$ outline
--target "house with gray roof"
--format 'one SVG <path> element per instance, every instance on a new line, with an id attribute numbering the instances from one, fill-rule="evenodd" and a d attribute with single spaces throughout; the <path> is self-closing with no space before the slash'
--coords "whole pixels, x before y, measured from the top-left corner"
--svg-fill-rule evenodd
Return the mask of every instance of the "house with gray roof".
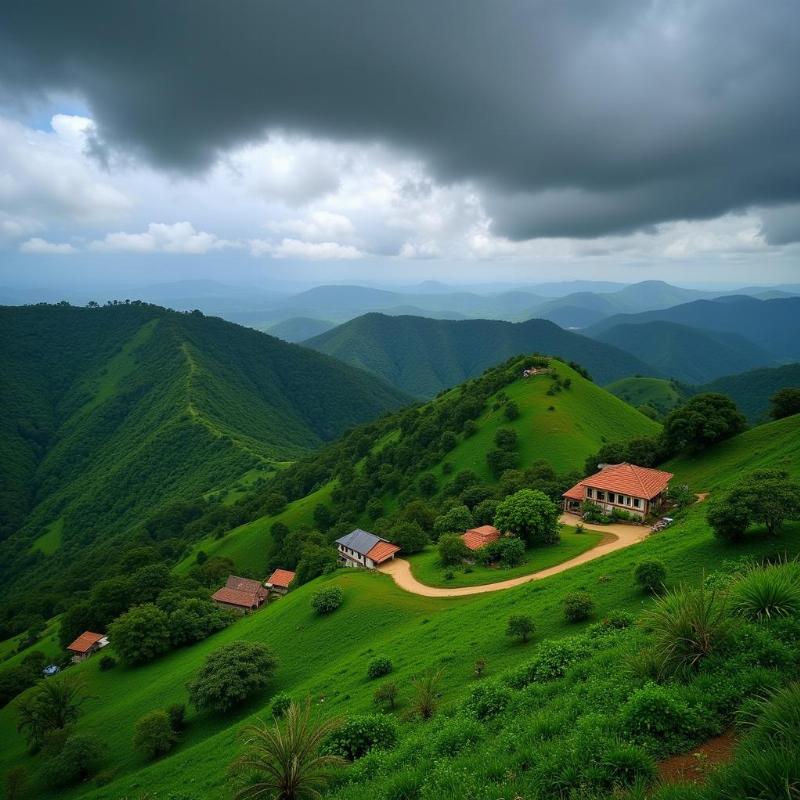
<path id="1" fill-rule="evenodd" d="M 356 529 L 350 533 L 340 538 L 336 542 L 338 547 L 339 559 L 345 566 L 373 569 L 385 561 L 392 560 L 400 548 L 388 541 L 372 533 L 360 529 Z"/>

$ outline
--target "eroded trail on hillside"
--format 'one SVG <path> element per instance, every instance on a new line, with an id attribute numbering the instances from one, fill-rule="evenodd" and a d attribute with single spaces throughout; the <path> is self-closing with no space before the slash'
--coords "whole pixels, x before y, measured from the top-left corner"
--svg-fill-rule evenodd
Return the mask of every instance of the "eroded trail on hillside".
<path id="1" fill-rule="evenodd" d="M 584 523 L 584 528 L 606 534 L 596 546 L 562 563 L 529 574 L 506 580 L 477 586 L 446 588 L 429 586 L 418 581 L 412 573 L 410 563 L 404 559 L 397 558 L 380 566 L 379 571 L 391 576 L 398 586 L 409 592 L 428 597 L 454 597 L 472 595 L 503 590 L 537 580 L 546 578 L 642 541 L 651 531 L 647 526 L 617 524 L 601 525 Z M 575 524 L 575 518 L 567 515 L 562 515 L 560 522 L 567 524 Z"/>

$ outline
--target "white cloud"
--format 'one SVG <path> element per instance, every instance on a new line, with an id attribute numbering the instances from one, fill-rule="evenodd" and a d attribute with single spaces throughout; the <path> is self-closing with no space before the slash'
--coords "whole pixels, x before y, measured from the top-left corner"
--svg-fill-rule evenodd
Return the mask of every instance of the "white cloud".
<path id="1" fill-rule="evenodd" d="M 161 253 L 180 254 L 204 254 L 214 250 L 235 246 L 235 243 L 219 238 L 213 234 L 196 230 L 190 222 L 180 222 L 175 224 L 150 223 L 146 231 L 139 233 L 116 232 L 107 234 L 104 239 L 91 242 L 89 246 L 92 250 L 106 252 Z"/>
<path id="2" fill-rule="evenodd" d="M 38 237 L 34 237 L 21 244 L 19 248 L 21 252 L 28 254 L 45 255 L 61 255 L 72 254 L 78 251 L 69 243 L 56 243 L 48 241 Z"/>
<path id="3" fill-rule="evenodd" d="M 288 258 L 314 260 L 350 260 L 362 258 L 365 254 L 352 245 L 345 245 L 335 242 L 307 242 L 295 239 L 285 238 L 277 244 L 263 240 L 250 240 L 250 251 L 254 256 L 267 255 L 280 259 Z"/>
<path id="4" fill-rule="evenodd" d="M 268 230 L 278 233 L 286 233 L 293 234 L 306 241 L 319 242 L 347 239 L 354 234 L 354 226 L 350 219 L 345 215 L 320 209 L 310 211 L 305 218 L 298 218 L 275 222 L 269 222 L 266 226 Z"/>

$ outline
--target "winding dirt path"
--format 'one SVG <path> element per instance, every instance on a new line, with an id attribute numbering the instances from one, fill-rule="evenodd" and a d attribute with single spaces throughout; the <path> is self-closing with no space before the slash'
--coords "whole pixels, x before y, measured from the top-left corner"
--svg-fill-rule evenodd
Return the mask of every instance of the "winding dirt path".
<path id="1" fill-rule="evenodd" d="M 404 559 L 398 558 L 383 564 L 378 569 L 391 577 L 399 587 L 409 592 L 428 597 L 455 597 L 479 594 L 507 589 L 557 574 L 610 553 L 640 542 L 649 534 L 650 530 L 647 526 L 615 524 L 601 525 L 584 523 L 584 528 L 605 534 L 602 540 L 594 547 L 566 561 L 540 571 L 510 579 L 476 586 L 451 588 L 433 587 L 421 583 L 413 576 L 409 562 Z M 573 526 L 577 522 L 574 516 L 562 515 L 560 522 Z"/>

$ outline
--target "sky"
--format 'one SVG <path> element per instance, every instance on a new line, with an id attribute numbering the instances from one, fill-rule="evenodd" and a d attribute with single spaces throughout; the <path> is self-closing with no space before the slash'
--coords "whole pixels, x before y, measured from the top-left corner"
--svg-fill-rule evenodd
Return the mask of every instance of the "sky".
<path id="1" fill-rule="evenodd" d="M 636 281 L 656 278 L 691 285 L 800 283 L 800 6 L 795 0 L 674 2 L 635 0 L 539 2 L 532 0 L 294 0 L 59 2 L 7 3 L 0 27 L 0 285 L 58 286 L 76 283 L 131 284 L 200 278 L 265 286 L 281 282 L 411 282 L 427 279 L 456 283 L 582 279 Z"/>

